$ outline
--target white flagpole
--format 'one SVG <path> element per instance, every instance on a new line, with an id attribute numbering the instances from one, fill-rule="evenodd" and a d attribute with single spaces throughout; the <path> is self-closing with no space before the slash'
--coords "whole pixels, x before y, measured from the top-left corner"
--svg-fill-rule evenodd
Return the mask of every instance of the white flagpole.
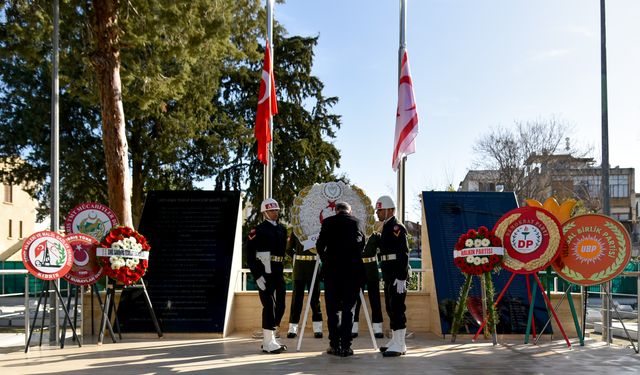
<path id="1" fill-rule="evenodd" d="M 267 156 L 268 160 L 266 165 L 264 165 L 263 171 L 263 199 L 272 198 L 272 181 L 273 161 L 274 154 L 272 149 L 273 139 L 273 119 L 270 113 L 269 120 L 269 124 L 272 141 L 267 144 Z M 271 53 L 271 68 L 273 71 L 274 52 L 272 47 L 273 39 L 273 10 L 274 0 L 266 0 L 267 26 L 267 41 L 270 45 Z M 270 86 L 265 89 L 270 91 Z"/>
<path id="2" fill-rule="evenodd" d="M 59 0 L 54 0 L 53 5 L 53 38 L 52 42 L 53 46 L 52 59 L 52 88 L 51 119 L 51 206 L 50 210 L 51 224 L 51 231 L 58 233 L 59 229 L 59 79 L 58 75 L 59 67 Z M 59 342 L 58 334 L 60 325 L 59 318 L 59 313 L 51 314 L 49 330 L 49 343 L 57 346 Z M 51 304 L 55 312 L 59 312 L 59 299 L 53 296 Z M 60 280 L 53 281 L 59 290 Z M 24 319 L 29 319 L 27 315 Z"/>
<path id="3" fill-rule="evenodd" d="M 403 157 L 398 166 L 397 175 L 397 204 L 396 215 L 399 222 L 404 223 L 405 219 L 405 167 L 406 157 Z M 399 81 L 402 69 L 402 61 L 406 46 L 405 36 L 406 28 L 406 0 L 400 0 L 400 23 L 399 36 L 398 69 L 398 83 Z"/>

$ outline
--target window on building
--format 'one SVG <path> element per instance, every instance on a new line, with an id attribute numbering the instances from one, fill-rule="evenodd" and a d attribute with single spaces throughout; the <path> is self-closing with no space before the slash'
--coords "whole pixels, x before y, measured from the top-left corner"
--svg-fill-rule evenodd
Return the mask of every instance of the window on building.
<path id="1" fill-rule="evenodd" d="M 480 182 L 479 185 L 479 191 L 484 192 L 490 192 L 495 191 L 495 183 L 491 182 Z"/>
<path id="2" fill-rule="evenodd" d="M 13 202 L 13 198 L 12 194 L 13 186 L 10 184 L 6 184 L 8 185 L 4 185 L 4 202 L 9 203 Z"/>
<path id="3" fill-rule="evenodd" d="M 12 221 L 13 220 L 9 219 L 8 224 L 8 238 L 12 238 Z"/>
<path id="4" fill-rule="evenodd" d="M 595 176 L 581 176 L 574 179 L 573 185 L 573 189 L 576 196 L 581 199 L 596 198 L 600 197 L 600 193 L 601 177 L 593 175 Z"/>
<path id="5" fill-rule="evenodd" d="M 19 239 L 22 239 L 23 237 L 23 221 L 19 221 Z"/>
<path id="6" fill-rule="evenodd" d="M 624 198 L 629 196 L 629 190 L 628 175 L 612 175 L 609 177 L 610 191 L 610 197 L 615 198 Z"/>
<path id="7" fill-rule="evenodd" d="M 619 221 L 629 221 L 630 219 L 630 215 L 627 213 L 612 213 L 611 216 L 615 219 Z"/>

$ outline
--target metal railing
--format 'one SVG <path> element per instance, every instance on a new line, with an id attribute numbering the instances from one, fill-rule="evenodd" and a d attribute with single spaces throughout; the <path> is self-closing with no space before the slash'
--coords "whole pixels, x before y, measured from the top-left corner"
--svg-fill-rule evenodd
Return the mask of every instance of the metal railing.
<path id="1" fill-rule="evenodd" d="M 24 309 L 22 313 L 24 318 L 25 340 L 25 345 L 27 345 L 29 326 L 29 272 L 24 269 L 15 269 L 13 270 L 0 270 L 0 276 L 4 277 L 4 275 L 24 275 L 24 293 L 20 293 L 0 294 L 0 298 L 5 297 L 13 297 L 21 295 L 24 295 Z M 0 314 L 0 319 L 9 317 L 18 316 L 20 313 L 12 313 L 8 314 Z"/>
<path id="2" fill-rule="evenodd" d="M 412 269 L 410 279 L 408 285 L 408 291 L 422 291 L 423 281 L 426 270 L 421 268 L 419 269 Z M 256 290 L 258 289 L 247 289 L 248 282 L 251 281 L 250 270 L 246 268 L 241 268 L 236 277 L 236 292 L 246 291 L 251 290 Z M 286 276 L 292 274 L 293 270 L 291 268 L 287 268 L 282 271 L 285 275 L 285 279 L 291 279 L 291 276 Z"/>

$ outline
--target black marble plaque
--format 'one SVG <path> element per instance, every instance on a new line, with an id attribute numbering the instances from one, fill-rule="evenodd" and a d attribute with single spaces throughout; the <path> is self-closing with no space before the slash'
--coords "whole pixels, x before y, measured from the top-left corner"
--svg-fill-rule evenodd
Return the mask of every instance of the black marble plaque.
<path id="1" fill-rule="evenodd" d="M 518 206 L 513 193 L 485 192 L 423 192 L 423 201 L 428 229 L 436 291 L 438 300 L 442 333 L 450 333 L 454 310 L 465 276 L 453 263 L 453 250 L 459 236 L 469 230 L 484 226 L 491 230 L 500 217 Z M 525 333 L 529 308 L 526 276 L 516 275 L 498 306 L 499 318 L 498 333 Z M 540 330 L 548 318 L 547 310 L 539 290 L 535 300 L 534 315 L 536 329 Z M 492 272 L 496 299 L 504 288 L 511 275 L 510 271 L 502 270 L 497 274 Z M 480 325 L 468 313 L 459 333 L 475 333 Z M 479 278 L 474 277 L 473 286 L 469 293 L 469 303 L 478 303 L 481 295 Z M 536 282 L 530 275 L 530 288 Z M 550 324 L 545 332 L 551 332 Z"/>
<path id="2" fill-rule="evenodd" d="M 223 332 L 225 316 L 240 197 L 240 192 L 212 191 L 150 191 L 147 196 L 138 231 L 147 238 L 151 246 L 148 272 L 144 278 L 151 301 L 163 332 Z M 125 288 L 119 305 L 118 316 L 123 332 L 155 332 L 154 328 L 140 288 Z"/>

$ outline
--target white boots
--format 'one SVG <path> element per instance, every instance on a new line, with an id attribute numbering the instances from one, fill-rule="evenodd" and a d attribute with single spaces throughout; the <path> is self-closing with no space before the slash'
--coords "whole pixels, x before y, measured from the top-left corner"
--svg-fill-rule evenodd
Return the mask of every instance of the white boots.
<path id="1" fill-rule="evenodd" d="M 293 323 L 289 323 L 289 329 L 287 334 L 287 338 L 293 338 L 297 337 L 298 325 L 299 324 Z"/>
<path id="2" fill-rule="evenodd" d="M 402 355 L 406 354 L 406 347 L 405 340 L 406 328 L 392 331 L 392 338 L 390 342 L 385 347 L 381 347 L 380 350 L 383 354 L 384 357 L 393 357 Z"/>
<path id="3" fill-rule="evenodd" d="M 382 323 L 372 323 L 374 335 L 375 338 L 383 338 L 384 336 L 382 328 Z"/>
<path id="4" fill-rule="evenodd" d="M 313 321 L 313 324 L 314 338 L 322 338 L 323 336 L 322 330 L 323 322 L 321 321 Z"/>
<path id="5" fill-rule="evenodd" d="M 323 338 L 322 327 L 323 326 L 322 321 L 314 321 L 313 324 L 314 337 L 317 338 Z M 292 338 L 296 338 L 298 333 L 298 324 L 294 323 L 289 323 L 289 329 L 287 334 L 287 338 L 291 339 Z"/>
<path id="6" fill-rule="evenodd" d="M 261 348 L 263 352 L 273 354 L 278 354 L 282 352 L 282 351 L 286 351 L 287 347 L 277 342 L 275 336 L 275 331 L 271 330 L 263 329 L 263 339 Z"/>
<path id="7" fill-rule="evenodd" d="M 386 345 L 382 346 L 379 348 L 380 352 L 384 353 L 389 347 L 393 345 L 395 341 L 395 337 L 396 331 L 392 331 L 392 337 L 391 339 Z"/>
<path id="8" fill-rule="evenodd" d="M 373 332 L 375 338 L 384 338 L 383 330 L 382 327 L 382 323 L 372 323 Z M 352 338 L 354 338 L 358 337 L 359 331 L 359 322 L 353 322 L 352 330 L 351 334 Z"/>

